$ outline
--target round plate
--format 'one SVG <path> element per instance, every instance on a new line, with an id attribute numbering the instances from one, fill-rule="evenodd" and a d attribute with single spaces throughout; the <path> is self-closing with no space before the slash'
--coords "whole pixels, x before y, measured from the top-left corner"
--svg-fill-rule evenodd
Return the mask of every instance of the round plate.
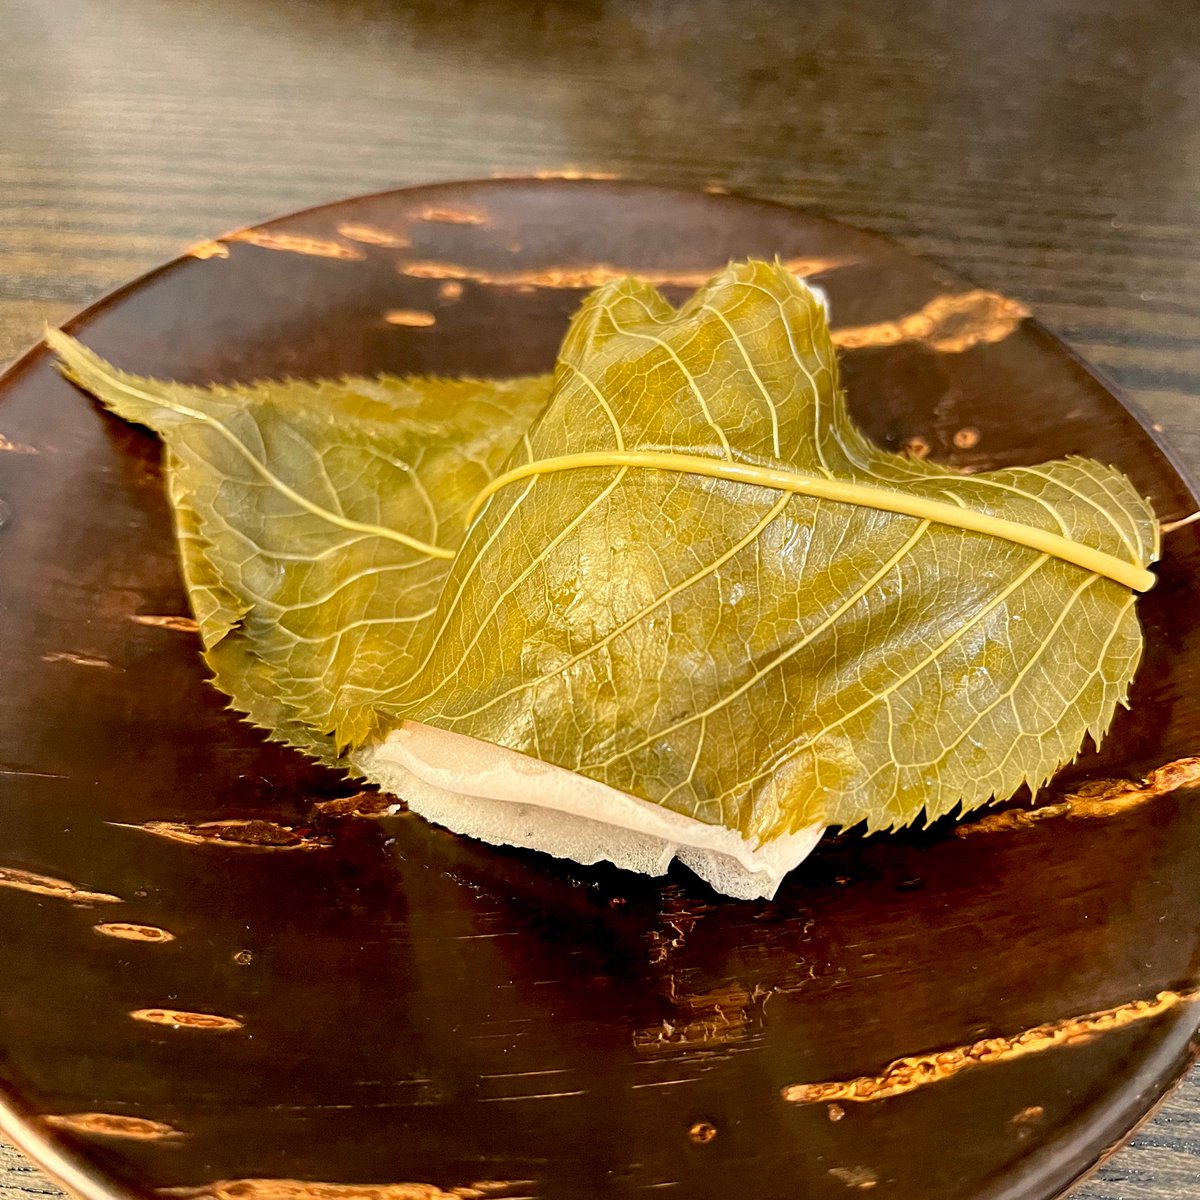
<path id="1" fill-rule="evenodd" d="M 1121 1140 L 1186 1066 L 1197 1021 L 1200 808 L 1191 802 L 1200 672 L 1199 526 L 1169 533 L 1157 587 L 1138 603 L 1148 647 L 1131 699 L 1100 751 L 1087 754 L 1029 806 L 895 836 L 829 838 L 769 904 L 723 900 L 679 868 L 660 881 L 475 843 L 405 815 L 380 815 L 381 803 L 242 724 L 207 682 L 179 579 L 155 439 L 103 414 L 35 349 L 2 381 L 0 723 L 0 1065 L 5 1130 L 77 1192 L 278 1200 L 589 1199 L 645 1195 L 837 1198 L 861 1191 L 902 1200 L 1050 1197 Z M 774 205 L 623 184 L 554 180 L 445 185 L 348 200 L 209 243 L 102 302 L 69 328 L 125 369 L 197 382 L 386 371 L 502 375 L 546 370 L 583 291 L 616 271 L 646 274 L 678 299 L 731 257 L 778 255 L 820 282 L 831 300 L 852 408 L 874 439 L 974 469 L 1083 453 L 1120 465 L 1169 521 L 1193 512 L 1197 500 L 1138 416 L 1017 306 L 866 234 Z"/>

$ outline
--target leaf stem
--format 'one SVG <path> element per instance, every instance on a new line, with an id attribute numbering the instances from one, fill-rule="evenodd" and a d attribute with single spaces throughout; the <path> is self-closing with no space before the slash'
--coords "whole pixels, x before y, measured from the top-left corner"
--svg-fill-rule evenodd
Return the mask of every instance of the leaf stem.
<path id="1" fill-rule="evenodd" d="M 1154 586 L 1155 574 L 1140 566 L 1051 532 L 948 503 L 892 489 L 784 469 L 675 452 L 614 450 L 571 454 L 526 463 L 496 477 L 477 495 L 466 517 L 469 526 L 493 494 L 511 484 L 527 477 L 579 469 L 614 467 L 633 467 L 689 474 L 752 485 L 901 514 L 1002 539 L 1047 554 L 1113 580 L 1141 593 Z"/>
<path id="2" fill-rule="evenodd" d="M 1200 520 L 1200 511 L 1196 511 L 1180 519 L 1160 523 L 1160 534 L 1165 535 L 1192 524 Z"/>

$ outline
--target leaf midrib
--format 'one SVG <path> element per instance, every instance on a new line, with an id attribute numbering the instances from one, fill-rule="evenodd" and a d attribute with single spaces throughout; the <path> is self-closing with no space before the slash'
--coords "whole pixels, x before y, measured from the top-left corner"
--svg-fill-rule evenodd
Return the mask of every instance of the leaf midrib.
<path id="1" fill-rule="evenodd" d="M 1059 559 L 1143 593 L 1153 586 L 1156 578 L 1149 570 L 1087 545 L 1043 529 L 905 491 L 785 469 L 679 452 L 640 450 L 606 450 L 557 456 L 525 463 L 498 476 L 479 492 L 467 514 L 468 527 L 495 493 L 520 480 L 564 471 L 594 468 L 638 468 L 688 474 L 753 485 L 904 515 L 1001 539 Z"/>

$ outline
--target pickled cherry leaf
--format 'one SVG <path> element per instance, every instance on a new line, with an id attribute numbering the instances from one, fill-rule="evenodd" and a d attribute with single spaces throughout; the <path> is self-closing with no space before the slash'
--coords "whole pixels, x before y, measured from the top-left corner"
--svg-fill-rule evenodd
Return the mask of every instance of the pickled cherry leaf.
<path id="1" fill-rule="evenodd" d="M 625 279 L 593 292 L 570 325 L 553 377 L 500 382 L 385 379 L 196 389 L 123 375 L 60 334 L 51 339 L 69 375 L 120 414 L 164 436 L 185 574 L 216 680 L 254 720 L 328 760 L 345 761 L 409 720 L 516 750 L 759 843 L 818 824 L 891 828 L 1038 787 L 1090 737 L 1098 743 L 1127 694 L 1143 644 L 1133 604 L 1159 548 L 1153 510 L 1118 470 L 1080 457 L 968 476 L 875 448 L 849 420 L 822 299 L 777 263 L 731 265 L 677 311 L 652 287 Z"/>

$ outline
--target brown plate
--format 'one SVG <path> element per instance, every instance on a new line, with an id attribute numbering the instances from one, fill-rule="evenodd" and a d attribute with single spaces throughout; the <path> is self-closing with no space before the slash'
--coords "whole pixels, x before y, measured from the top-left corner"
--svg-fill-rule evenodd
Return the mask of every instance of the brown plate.
<path id="1" fill-rule="evenodd" d="M 1029 808 L 891 837 L 828 839 L 769 904 L 721 900 L 683 870 L 658 881 L 474 843 L 407 816 L 380 816 L 376 801 L 242 724 L 207 683 L 180 586 L 155 439 L 103 414 L 35 349 L 0 382 L 0 947 L 0 1125 L 83 1196 L 156 1193 L 266 1200 L 399 1200 L 674 1196 L 1038 1200 L 1060 1191 L 1130 1131 L 1190 1061 L 1199 1019 L 1200 808 L 1192 802 L 1200 688 L 1199 526 L 1169 533 L 1158 586 L 1139 603 L 1149 646 L 1132 697 L 1100 752 L 1087 754 Z M 1137 414 L 1021 309 L 879 239 L 775 205 L 622 184 L 559 180 L 479 182 L 402 191 L 334 204 L 207 244 L 100 303 L 69 328 L 124 368 L 199 382 L 375 371 L 506 374 L 545 370 L 583 290 L 617 269 L 649 274 L 678 298 L 729 257 L 778 254 L 816 277 L 831 297 L 853 410 L 875 439 L 975 469 L 1081 453 L 1118 463 L 1170 521 L 1192 513 L 1198 502 Z"/>

